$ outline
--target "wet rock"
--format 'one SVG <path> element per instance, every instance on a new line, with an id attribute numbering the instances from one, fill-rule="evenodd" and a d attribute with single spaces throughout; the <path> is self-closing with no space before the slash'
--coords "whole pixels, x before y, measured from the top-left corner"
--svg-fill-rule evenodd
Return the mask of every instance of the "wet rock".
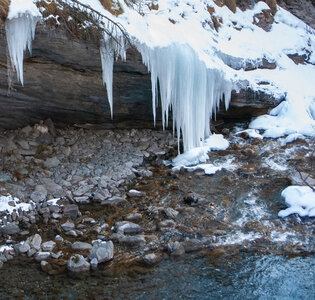
<path id="1" fill-rule="evenodd" d="M 44 242 L 42 245 L 42 250 L 46 252 L 47 251 L 51 252 L 54 249 L 56 245 L 57 244 L 53 241 L 46 241 L 48 242 Z"/>
<path id="2" fill-rule="evenodd" d="M 46 186 L 41 185 L 37 185 L 35 188 L 34 192 L 30 195 L 30 197 L 35 203 L 38 202 L 42 202 L 46 199 L 47 195 L 47 191 L 45 187 Z"/>
<path id="3" fill-rule="evenodd" d="M 112 206 L 116 206 L 121 205 L 127 202 L 127 200 L 121 197 L 115 196 L 113 197 L 112 197 L 108 199 L 101 202 L 101 205 Z"/>
<path id="4" fill-rule="evenodd" d="M 80 250 L 78 251 L 85 250 L 90 250 L 92 249 L 92 245 L 88 243 L 84 242 L 74 242 L 72 245 L 72 249 L 75 250 Z"/>
<path id="5" fill-rule="evenodd" d="M 201 241 L 193 239 L 192 240 L 186 241 L 182 243 L 182 244 L 184 248 L 186 253 L 196 252 L 201 250 L 203 249 L 203 245 Z"/>
<path id="6" fill-rule="evenodd" d="M 180 213 L 172 208 L 168 207 L 169 208 L 165 208 L 164 211 L 165 215 L 170 218 L 175 219 L 178 215 Z"/>
<path id="7" fill-rule="evenodd" d="M 141 247 L 145 245 L 146 243 L 145 236 L 143 235 L 138 235 L 130 236 L 120 235 L 118 238 L 119 243 L 130 247 Z"/>
<path id="8" fill-rule="evenodd" d="M 152 266 L 157 265 L 162 259 L 162 255 L 154 253 L 149 253 L 151 254 L 147 254 L 143 256 L 142 260 L 145 265 Z"/>
<path id="9" fill-rule="evenodd" d="M 103 241 L 98 241 L 94 243 L 89 256 L 90 259 L 96 258 L 99 264 L 100 263 L 105 262 L 110 260 L 113 259 L 114 255 L 114 246 L 112 241 L 105 242 Z"/>
<path id="10" fill-rule="evenodd" d="M 96 270 L 98 266 L 98 260 L 95 258 L 93 258 L 90 262 L 90 263 L 92 270 Z"/>
<path id="11" fill-rule="evenodd" d="M 185 195 L 183 201 L 184 199 L 184 203 L 189 205 L 194 206 L 198 203 L 199 199 L 198 195 L 197 195 L 194 193 L 189 193 Z"/>
<path id="12" fill-rule="evenodd" d="M 85 259 L 82 255 L 77 254 L 71 257 L 70 258 L 67 263 L 67 267 L 69 271 L 76 273 L 89 271 L 90 269 L 90 265 Z"/>
<path id="13" fill-rule="evenodd" d="M 51 158 L 47 158 L 44 163 L 44 166 L 48 169 L 58 167 L 60 163 L 59 159 L 55 157 Z"/>
<path id="14" fill-rule="evenodd" d="M 117 233 L 128 234 L 137 234 L 143 232 L 144 230 L 140 225 L 127 221 L 123 221 L 121 222 L 116 222 L 115 227 L 115 229 Z"/>
<path id="15" fill-rule="evenodd" d="M 69 231 L 74 229 L 75 228 L 75 224 L 71 222 L 69 222 L 69 221 L 61 225 L 61 228 L 65 231 Z"/>
<path id="16" fill-rule="evenodd" d="M 141 197 L 143 196 L 142 192 L 138 191 L 134 189 L 132 189 L 126 194 L 130 197 Z"/>
<path id="17" fill-rule="evenodd" d="M 37 252 L 37 254 L 35 256 L 35 260 L 39 262 L 43 260 L 47 260 L 50 256 L 50 252 L 45 252 L 39 251 L 41 252 Z"/>
<path id="18" fill-rule="evenodd" d="M 3 234 L 10 235 L 16 234 L 20 232 L 20 229 L 18 225 L 13 223 L 10 223 L 6 225 L 2 225 L 0 228 L 0 232 Z"/>
<path id="19" fill-rule="evenodd" d="M 78 211 L 78 206 L 74 204 L 67 204 L 69 205 L 64 205 L 63 210 L 63 215 L 66 217 L 75 219 L 76 218 L 77 218 L 79 210 Z"/>
<path id="20" fill-rule="evenodd" d="M 185 249 L 183 245 L 177 241 L 170 243 L 167 245 L 168 252 L 169 252 L 171 256 L 175 257 L 179 257 L 184 256 L 185 252 Z"/>

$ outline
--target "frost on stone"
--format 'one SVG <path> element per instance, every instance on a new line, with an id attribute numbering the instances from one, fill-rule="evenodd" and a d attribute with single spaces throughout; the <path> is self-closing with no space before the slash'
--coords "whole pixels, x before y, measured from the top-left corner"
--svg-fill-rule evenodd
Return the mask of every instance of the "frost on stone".
<path id="1" fill-rule="evenodd" d="M 168 126 L 169 111 L 172 111 L 173 121 L 173 130 L 177 132 L 178 141 L 182 135 L 184 148 L 184 152 L 188 151 L 196 147 L 201 147 L 205 140 L 210 134 L 210 121 L 213 115 L 219 107 L 220 100 L 225 100 L 225 107 L 228 108 L 231 96 L 232 82 L 225 79 L 223 73 L 216 69 L 211 69 L 207 68 L 204 62 L 200 60 L 196 52 L 188 44 L 182 44 L 174 43 L 167 46 L 150 48 L 143 44 L 138 45 L 138 50 L 141 52 L 143 61 L 151 73 L 152 91 L 152 101 L 154 120 L 156 123 L 156 107 L 159 98 L 161 102 L 163 128 Z"/>
<path id="2" fill-rule="evenodd" d="M 39 16 L 35 16 L 27 12 L 21 13 L 13 18 L 7 20 L 6 25 L 6 34 L 8 46 L 12 67 L 16 72 L 18 81 L 24 86 L 23 69 L 23 65 L 24 53 L 27 48 L 31 54 L 32 48 L 32 42 L 34 38 L 36 25 L 40 18 Z"/>

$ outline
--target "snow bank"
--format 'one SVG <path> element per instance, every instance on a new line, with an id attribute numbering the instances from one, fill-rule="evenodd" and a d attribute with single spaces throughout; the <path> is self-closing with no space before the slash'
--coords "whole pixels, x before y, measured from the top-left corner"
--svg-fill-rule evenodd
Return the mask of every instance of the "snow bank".
<path id="1" fill-rule="evenodd" d="M 286 205 L 287 204 L 288 208 L 279 212 L 278 216 L 283 218 L 296 213 L 303 217 L 315 217 L 315 193 L 310 187 L 306 186 L 290 186 L 283 190 L 281 195 L 285 200 Z"/>

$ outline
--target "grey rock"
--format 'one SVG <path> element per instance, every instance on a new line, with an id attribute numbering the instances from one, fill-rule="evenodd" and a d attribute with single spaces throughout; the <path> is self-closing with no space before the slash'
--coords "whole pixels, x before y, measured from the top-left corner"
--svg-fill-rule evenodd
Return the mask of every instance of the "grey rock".
<path id="1" fill-rule="evenodd" d="M 169 243 L 167 247 L 170 254 L 175 257 L 180 257 L 184 255 L 185 253 L 185 249 L 183 245 L 177 241 L 176 241 L 172 243 Z"/>
<path id="2" fill-rule="evenodd" d="M 53 241 L 46 241 L 48 242 L 44 242 L 42 245 L 42 250 L 46 252 L 47 251 L 51 252 L 54 249 L 56 245 L 57 244 Z"/>
<path id="3" fill-rule="evenodd" d="M 152 266 L 157 264 L 162 260 L 162 256 L 159 254 L 154 253 L 151 253 L 144 255 L 142 259 L 144 264 L 149 265 L 147 266 Z"/>
<path id="4" fill-rule="evenodd" d="M 18 251 L 21 253 L 25 253 L 29 251 L 30 249 L 30 245 L 27 243 L 25 242 L 18 247 Z"/>
<path id="5" fill-rule="evenodd" d="M 138 213 L 132 213 L 128 215 L 127 214 L 126 219 L 128 221 L 138 221 L 142 219 L 142 215 Z"/>
<path id="6" fill-rule="evenodd" d="M 55 195 L 58 191 L 62 190 L 62 187 L 54 182 L 52 179 L 48 178 L 42 178 L 41 180 L 43 184 L 49 193 Z"/>
<path id="7" fill-rule="evenodd" d="M 69 231 L 74 229 L 75 228 L 75 224 L 71 222 L 69 222 L 69 221 L 61 225 L 61 228 L 65 231 Z"/>
<path id="8" fill-rule="evenodd" d="M 82 255 L 77 254 L 73 256 L 68 260 L 67 267 L 69 271 L 76 273 L 89 271 L 90 269 L 90 265 L 85 259 Z"/>
<path id="9" fill-rule="evenodd" d="M 0 268 L 1 270 L 3 266 L 3 262 L 1 261 L 0 261 Z"/>
<path id="10" fill-rule="evenodd" d="M 47 260 L 50 256 L 50 252 L 40 252 L 42 251 L 38 252 L 37 253 L 35 256 L 35 260 L 39 262 L 43 260 Z"/>
<path id="11" fill-rule="evenodd" d="M 27 252 L 27 256 L 30 257 L 31 257 L 35 254 L 36 254 L 37 251 L 36 250 L 32 248 L 33 249 L 31 249 Z"/>
<path id="12" fill-rule="evenodd" d="M 112 259 L 114 255 L 114 246 L 112 241 L 105 242 L 103 241 L 99 241 L 94 243 L 89 256 L 90 259 L 96 258 L 98 261 L 98 263 L 100 263 L 108 261 Z"/>
<path id="13" fill-rule="evenodd" d="M 90 191 L 93 187 L 92 185 L 86 185 L 84 186 L 80 186 L 77 190 L 76 189 L 73 193 L 74 196 L 79 197 L 85 194 Z"/>
<path id="14" fill-rule="evenodd" d="M 173 228 L 177 225 L 176 224 L 173 220 L 169 219 L 162 221 L 159 223 L 159 227 L 161 228 L 165 228 L 165 227 L 169 228 Z"/>
<path id="15" fill-rule="evenodd" d="M 38 234 L 36 234 L 30 238 L 30 243 L 31 247 L 38 251 L 39 251 L 41 246 L 42 240 L 41 236 Z"/>
<path id="16" fill-rule="evenodd" d="M 115 225 L 115 229 L 117 233 L 128 234 L 137 234 L 143 232 L 144 230 L 140 225 L 127 221 L 123 221 L 121 222 L 116 222 Z"/>
<path id="17" fill-rule="evenodd" d="M 51 168 L 58 167 L 60 163 L 59 159 L 55 157 L 51 158 L 47 158 L 44 163 L 44 166 L 49 169 Z"/>
<path id="18" fill-rule="evenodd" d="M 142 197 L 143 195 L 144 194 L 140 191 L 134 190 L 136 189 L 131 189 L 131 191 L 130 189 L 128 193 L 127 193 L 129 197 Z"/>
<path id="19" fill-rule="evenodd" d="M 178 216 L 179 212 L 175 210 L 172 208 L 169 207 L 164 209 L 164 213 L 165 213 L 167 217 L 174 219 Z"/>
<path id="20" fill-rule="evenodd" d="M 86 204 L 90 203 L 89 197 L 87 196 L 82 196 L 80 197 L 74 197 L 74 200 L 78 203 L 82 204 Z"/>
<path id="21" fill-rule="evenodd" d="M 90 262 L 91 268 L 94 270 L 96 270 L 98 266 L 98 262 L 97 258 L 93 258 Z"/>
<path id="22" fill-rule="evenodd" d="M 77 231 L 73 230 L 68 230 L 70 231 L 66 231 L 65 234 L 69 236 L 77 237 L 78 235 Z"/>
<path id="23" fill-rule="evenodd" d="M 68 204 L 70 205 L 65 205 L 63 208 L 63 215 L 66 217 L 75 219 L 76 218 L 77 218 L 79 210 L 78 211 L 78 206 L 74 204 Z"/>
<path id="24" fill-rule="evenodd" d="M 140 247 L 145 245 L 146 243 L 145 236 L 143 235 L 138 235 L 130 236 L 120 235 L 118 238 L 119 243 L 130 247 Z"/>
<path id="25" fill-rule="evenodd" d="M 60 235 L 56 235 L 55 240 L 58 241 L 64 241 L 64 240 Z"/>
<path id="26" fill-rule="evenodd" d="M 115 196 L 113 197 L 112 197 L 106 200 L 101 202 L 101 205 L 112 206 L 114 206 L 121 205 L 127 202 L 127 200 L 121 197 Z"/>
<path id="27" fill-rule="evenodd" d="M 16 234 L 20 232 L 20 230 L 19 226 L 13 223 L 10 223 L 6 225 L 2 225 L 0 228 L 0 232 L 3 234 L 11 235 Z"/>
<path id="28" fill-rule="evenodd" d="M 37 185 L 35 188 L 34 192 L 30 195 L 30 197 L 35 203 L 37 202 L 41 202 L 45 200 L 47 196 L 47 191 L 45 187 L 46 186 L 41 185 Z"/>
<path id="29" fill-rule="evenodd" d="M 77 250 L 90 250 L 92 249 L 92 245 L 88 243 L 84 242 L 81 242 L 77 241 L 79 242 L 74 242 L 72 245 L 72 249 Z"/>

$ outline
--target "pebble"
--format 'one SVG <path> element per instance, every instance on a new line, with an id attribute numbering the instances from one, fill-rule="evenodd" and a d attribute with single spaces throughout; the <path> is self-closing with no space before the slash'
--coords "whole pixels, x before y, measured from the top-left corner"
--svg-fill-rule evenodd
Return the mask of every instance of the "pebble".
<path id="1" fill-rule="evenodd" d="M 92 245 L 88 243 L 84 242 L 81 242 L 77 241 L 79 242 L 74 242 L 72 245 L 72 249 L 77 250 L 90 250 L 92 249 Z"/>
<path id="2" fill-rule="evenodd" d="M 55 248 L 56 244 L 54 241 L 46 241 L 48 242 L 44 242 L 42 245 L 42 250 L 44 251 L 48 251 L 50 252 Z"/>
<path id="3" fill-rule="evenodd" d="M 69 231 L 74 229 L 75 228 L 75 224 L 71 222 L 69 222 L 69 221 L 61 225 L 61 228 L 65 231 Z"/>
<path id="4" fill-rule="evenodd" d="M 67 265 L 68 270 L 75 273 L 81 272 L 85 272 L 90 270 L 90 265 L 85 259 L 82 255 L 77 254 L 69 258 Z"/>

